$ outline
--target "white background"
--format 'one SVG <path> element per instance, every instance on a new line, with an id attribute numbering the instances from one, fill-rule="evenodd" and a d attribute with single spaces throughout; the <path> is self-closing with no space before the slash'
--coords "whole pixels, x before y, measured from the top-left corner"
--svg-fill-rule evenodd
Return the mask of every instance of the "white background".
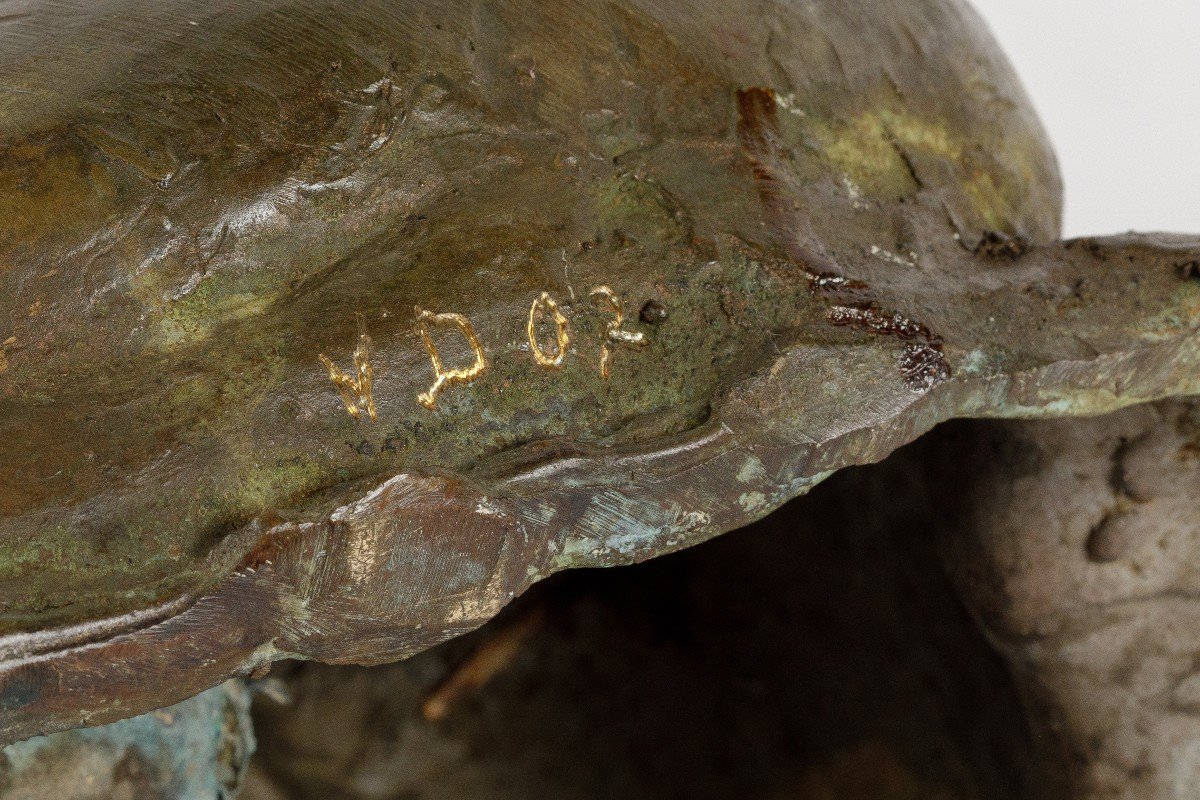
<path id="1" fill-rule="evenodd" d="M 1051 137 L 1063 172 L 1066 194 L 1065 235 L 1113 233 L 1134 229 L 1200 233 L 1200 0 L 970 0 L 985 18 L 1018 72 Z"/>

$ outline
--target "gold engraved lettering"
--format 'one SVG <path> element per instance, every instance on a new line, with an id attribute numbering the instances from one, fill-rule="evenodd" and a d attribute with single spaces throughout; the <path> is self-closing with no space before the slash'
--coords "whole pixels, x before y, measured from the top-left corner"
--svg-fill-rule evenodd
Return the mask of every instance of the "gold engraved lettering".
<path id="1" fill-rule="evenodd" d="M 427 408 L 435 410 L 438 396 L 446 387 L 455 384 L 469 384 L 486 372 L 487 363 L 483 348 L 469 320 L 461 314 L 453 313 L 434 314 L 417 306 L 416 311 L 419 332 L 432 363 L 436 379 L 429 390 L 417 396 L 417 401 Z M 450 324 L 456 327 L 468 342 L 474 354 L 474 363 L 468 368 L 446 370 L 430 333 L 431 325 Z"/>
<path id="2" fill-rule="evenodd" d="M 371 341 L 360 321 L 360 338 L 353 357 L 355 366 L 356 378 L 341 370 L 330 358 L 322 354 L 318 357 L 328 371 L 329 377 L 337 389 L 347 411 L 356 420 L 360 418 L 360 408 L 365 409 L 372 422 L 378 418 L 372 391 L 373 381 L 373 371 L 370 360 Z"/>
<path id="3" fill-rule="evenodd" d="M 534 300 L 529 312 L 527 324 L 527 335 L 532 354 L 536 363 L 545 368 L 556 369 L 563 367 L 571 341 L 568 320 L 561 312 L 557 303 L 547 292 L 542 292 L 540 296 Z M 548 313 L 555 325 L 557 350 L 554 355 L 548 354 L 542 347 L 537 336 L 536 323 Z"/>
<path id="4" fill-rule="evenodd" d="M 625 317 L 621 300 L 610 287 L 601 285 L 589 293 L 594 302 L 603 306 L 614 315 L 614 319 L 607 324 L 605 341 L 601 349 L 600 372 L 606 380 L 611 376 L 613 353 L 612 345 L 646 346 L 648 342 L 642 333 L 622 330 Z"/>

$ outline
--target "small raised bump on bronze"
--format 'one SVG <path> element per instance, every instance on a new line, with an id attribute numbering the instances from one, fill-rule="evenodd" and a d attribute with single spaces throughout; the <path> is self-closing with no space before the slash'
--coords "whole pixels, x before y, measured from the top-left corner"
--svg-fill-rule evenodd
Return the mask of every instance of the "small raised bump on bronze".
<path id="1" fill-rule="evenodd" d="M 639 317 L 642 322 L 652 325 L 657 325 L 661 324 L 667 320 L 669 315 L 667 308 L 657 300 L 651 299 L 644 304 L 640 311 Z"/>
<path id="2" fill-rule="evenodd" d="M 470 322 L 465 316 L 455 313 L 444 313 L 438 314 L 416 307 L 418 330 L 432 363 L 435 375 L 435 381 L 429 390 L 416 396 L 419 403 L 431 410 L 436 409 L 438 395 L 449 386 L 455 384 L 469 384 L 487 372 L 487 363 L 483 348 Z M 430 332 L 431 325 L 450 324 L 457 328 L 467 341 L 473 352 L 474 362 L 470 367 L 459 369 L 445 369 Z"/>
<path id="3" fill-rule="evenodd" d="M 373 397 L 373 369 L 370 362 L 371 340 L 360 322 L 360 336 L 354 355 L 356 378 L 341 370 L 327 355 L 320 354 L 319 359 L 328 371 L 329 378 L 335 386 L 348 413 L 356 420 L 361 416 L 360 408 L 365 410 L 372 421 L 377 420 L 377 411 Z"/>
<path id="4" fill-rule="evenodd" d="M 623 344 L 633 346 L 645 346 L 648 342 L 642 333 L 623 330 L 624 318 L 623 305 L 618 295 L 608 286 L 602 285 L 591 289 L 590 296 L 595 303 L 607 306 L 607 310 L 614 315 L 614 319 L 608 323 L 606 330 L 606 340 L 601 349 L 600 372 L 603 378 L 608 379 L 611 375 L 613 356 L 613 351 L 609 344 Z"/>
<path id="5" fill-rule="evenodd" d="M 556 301 L 546 292 L 542 292 L 540 296 L 534 300 L 529 313 L 527 324 L 527 334 L 531 352 L 536 363 L 548 369 L 559 369 L 564 365 L 566 355 L 571 343 L 568 319 L 562 314 Z M 537 336 L 536 326 L 539 319 L 544 317 L 547 312 L 555 324 L 557 353 L 549 356 L 542 347 Z"/>

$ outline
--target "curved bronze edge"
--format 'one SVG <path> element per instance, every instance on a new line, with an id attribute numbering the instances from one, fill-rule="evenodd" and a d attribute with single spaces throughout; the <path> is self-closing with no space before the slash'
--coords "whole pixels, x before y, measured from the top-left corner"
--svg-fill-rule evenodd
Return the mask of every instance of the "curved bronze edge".
<path id="1" fill-rule="evenodd" d="M 153 607 L 117 616 L 44 631 L 37 631 L 0 638 L 0 662 L 14 661 L 96 643 L 120 634 L 152 625 L 178 615 L 198 598 L 193 594 L 186 594 Z"/>
<path id="2" fill-rule="evenodd" d="M 792 346 L 768 370 L 732 388 L 706 425 L 688 435 L 619 451 L 582 450 L 499 476 L 455 479 L 402 472 L 319 522 L 281 523 L 261 533 L 234 573 L 196 601 L 182 599 L 154 610 L 58 631 L 4 637 L 0 646 L 0 742 L 128 717 L 180 701 L 235 675 L 257 674 L 279 658 L 298 657 L 334 663 L 380 663 L 403 658 L 481 625 L 534 582 L 564 568 L 628 564 L 678 550 L 760 518 L 842 467 L 874 462 L 950 417 L 1098 414 L 1132 404 L 1200 392 L 1200 319 L 1187 319 L 1169 336 L 1133 336 L 1088 360 L 1041 359 L 1039 366 L 1009 374 L 965 371 L 925 392 L 915 392 L 894 378 L 894 353 L 885 348 Z M 811 394 L 814 377 L 830 386 L 851 389 Z"/>
<path id="3" fill-rule="evenodd" d="M 334 663 L 379 663 L 403 658 L 482 624 L 535 581 L 564 568 L 628 563 L 677 550 L 753 521 L 807 490 L 839 467 L 876 461 L 958 411 L 983 402 L 993 410 L 1030 409 L 1026 387 L 1044 376 L 1030 374 L 982 382 L 951 381 L 925 395 L 897 394 L 890 426 L 877 419 L 810 442 L 800 419 L 787 420 L 795 438 L 749 435 L 755 411 L 744 398 L 734 398 L 706 428 L 665 448 L 593 457 L 566 458 L 517 474 L 497 484 L 492 495 L 459 481 L 404 473 L 395 476 L 358 501 L 336 510 L 325 523 L 281 524 L 265 534 L 274 549 L 177 614 L 96 643 L 44 650 L 0 664 L 0 741 L 13 741 L 52 731 L 111 721 L 177 702 L 233 676 L 250 674 L 283 657 L 302 657 Z M 1125 355 L 1120 369 L 1157 376 L 1172 371 L 1191 376 L 1185 383 L 1147 396 L 1118 397 L 1092 409 L 1098 412 L 1163 395 L 1200 393 L 1200 342 L 1193 337 L 1186 354 L 1179 343 Z M 1092 403 L 1106 388 L 1109 363 L 1099 371 L 1076 363 L 1045 366 L 1057 382 L 1074 372 L 1071 393 Z M 796 349 L 776 375 L 810 366 L 807 353 Z M 586 482 L 585 475 L 624 474 L 624 481 Z M 109 629 L 133 619 L 109 620 Z M 10 636 L 5 652 L 16 652 Z M 1178 371 L 1182 359 L 1193 367 Z"/>

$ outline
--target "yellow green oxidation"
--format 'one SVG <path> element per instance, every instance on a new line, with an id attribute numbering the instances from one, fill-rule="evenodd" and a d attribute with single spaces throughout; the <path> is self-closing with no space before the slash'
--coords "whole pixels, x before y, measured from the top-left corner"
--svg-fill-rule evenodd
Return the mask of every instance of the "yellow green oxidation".
<path id="1" fill-rule="evenodd" d="M 919 187 L 897 150 L 879 114 L 875 112 L 867 112 L 851 119 L 848 123 L 809 116 L 799 123 L 818 143 L 820 151 L 837 171 L 846 175 L 870 195 L 883 198 L 898 199 L 914 193 Z"/>
<path id="2" fill-rule="evenodd" d="M 1172 338 L 1181 329 L 1190 326 L 1200 326 L 1200 281 L 1190 280 L 1182 284 L 1175 294 L 1170 305 L 1160 313 L 1146 320 L 1141 327 L 1142 334 L 1149 342 L 1161 342 Z"/>
<path id="3" fill-rule="evenodd" d="M 108 222 L 118 196 L 112 179 L 98 163 L 60 145 L 25 141 L 0 147 L 0 254 L 9 249 L 27 258 L 37 245 L 56 247 L 65 227 L 70 230 L 101 228 Z M 13 265 L 9 259 L 0 255 L 0 274 Z M 63 220 L 59 211 L 64 208 L 71 208 L 70 219 Z"/>
<path id="4" fill-rule="evenodd" d="M 162 349 L 172 349 L 182 345 L 204 345 L 215 331 L 229 323 L 259 316 L 269 307 L 272 300 L 253 291 L 237 290 L 241 287 L 254 282 L 233 280 L 218 275 L 200 282 L 196 288 L 186 295 L 168 303 L 156 327 L 155 344 Z"/>
<path id="5" fill-rule="evenodd" d="M 28 567 L 36 566 L 39 562 L 48 563 L 86 563 L 94 553 L 94 548 L 89 542 L 75 535 L 64 525 L 41 531 L 39 537 L 6 542 L 4 547 L 0 549 L 0 579 L 10 579 L 19 575 Z"/>
<path id="6" fill-rule="evenodd" d="M 234 470 L 236 477 L 229 485 L 231 490 L 223 498 L 222 511 L 230 519 L 243 519 L 270 511 L 288 507 L 329 483 L 325 466 L 303 454 L 274 453 L 269 456 L 260 456 L 261 461 L 245 464 Z"/>
<path id="7" fill-rule="evenodd" d="M 316 10 L 252 18 L 218 14 L 167 47 L 147 40 L 136 65 L 123 63 L 128 48 L 100 47 L 112 31 L 97 22 L 86 38 L 104 84 L 5 99 L 24 128 L 0 138 L 0 578 L 22 591 L 5 612 L 45 627 L 128 610 L 220 576 L 205 560 L 215 546 L 257 516 L 278 510 L 303 520 L 400 472 L 463 475 L 484 483 L 533 449 L 649 447 L 714 422 L 736 405 L 763 431 L 804 442 L 833 405 L 861 404 L 866 425 L 916 399 L 899 372 L 903 341 L 830 320 L 831 303 L 862 301 L 928 325 L 963 379 L 990 380 L 1003 368 L 1031 370 L 1051 359 L 1083 359 L 1050 331 L 1068 313 L 1048 300 L 1028 331 L 997 333 L 985 318 L 1007 304 L 999 288 L 979 315 L 959 284 L 992 268 L 953 238 L 958 231 L 1027 230 L 1052 239 L 1059 193 L 1053 160 L 1007 68 L 971 59 L 988 45 L 955 15 L 925 56 L 885 47 L 860 49 L 868 61 L 849 71 L 831 51 L 806 48 L 852 8 L 840 0 L 788 5 L 789 25 L 742 36 L 746 8 L 705 0 L 686 13 L 671 4 L 496 4 L 493 10 L 400 0 L 369 14 L 348 0 L 332 0 Z M 412 308 L 462 314 L 480 338 L 488 370 L 440 394 L 433 410 L 417 402 L 433 380 Z M 318 355 L 347 364 L 361 315 L 370 334 L 377 421 L 348 415 Z M 1146 338 L 1169 339 L 1196 309 L 1195 286 L 1125 309 L 1100 338 L 1117 350 L 1143 314 Z M 570 347 L 559 369 L 540 368 L 528 349 L 527 315 L 544 291 L 570 323 Z M 863 41 L 906 41 L 900 30 L 923 30 L 918 4 L 900 4 L 889 15 L 854 7 Z M 631 345 L 616 351 L 607 380 L 597 369 L 613 315 L 589 299 L 599 285 L 620 297 Z M 737 97 L 748 88 L 781 99 L 776 117 L 759 122 L 767 154 L 754 152 Z M 754 514 L 783 498 L 742 485 L 728 500 Z M 774 372 L 795 351 L 829 357 L 797 378 Z M 818 268 L 858 280 L 842 297 L 811 281 Z M 446 367 L 472 364 L 457 338 L 446 342 Z M 917 257 L 878 269 L 870 247 Z M 686 529 L 693 509 L 683 502 L 668 524 Z M 650 300 L 667 315 L 639 318 Z M 1071 325 L 1110 324 L 1079 314 Z M 47 116 L 37 102 L 71 113 Z M 0 633 L 22 627 L 5 616 Z"/>
<path id="8" fill-rule="evenodd" d="M 961 190 L 984 228 L 994 230 L 1008 229 L 1028 191 L 1038 182 L 1037 167 L 1041 157 L 1036 140 L 1020 134 L 998 137 L 985 130 L 969 130 L 948 118 L 914 115 L 906 111 L 888 108 L 884 100 L 879 107 L 862 110 L 848 116 L 832 117 L 814 113 L 781 115 L 781 125 L 799 145 L 812 141 L 833 170 L 849 179 L 869 196 L 898 201 L 921 190 L 921 180 L 932 181 L 942 177 L 925 168 L 932 161 L 946 165 L 939 169 L 955 172 Z M 982 153 L 990 154 L 986 160 L 979 159 Z"/>
<path id="9" fill-rule="evenodd" d="M 679 240 L 684 232 L 686 219 L 682 210 L 672 204 L 661 185 L 649 178 L 624 173 L 616 175 L 601 185 L 597 202 L 603 224 L 612 232 L 632 240 L 654 252 Z"/>

